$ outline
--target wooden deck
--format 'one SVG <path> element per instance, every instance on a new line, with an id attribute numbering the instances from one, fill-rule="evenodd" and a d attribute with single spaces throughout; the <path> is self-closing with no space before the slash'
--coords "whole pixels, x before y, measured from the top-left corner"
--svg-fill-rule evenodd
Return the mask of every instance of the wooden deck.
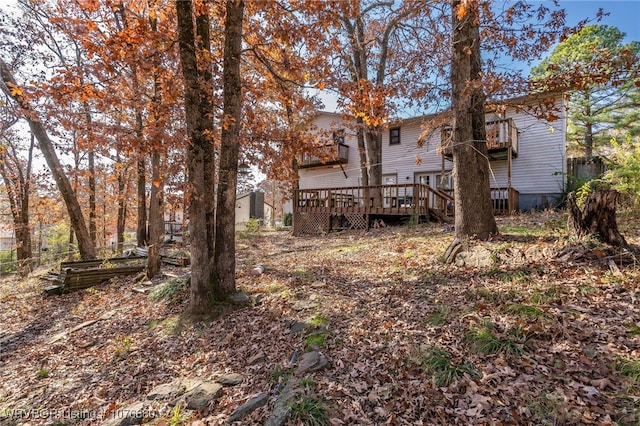
<path id="1" fill-rule="evenodd" d="M 294 216 L 293 231 L 294 235 L 321 234 L 337 229 L 367 229 L 370 225 L 370 218 L 381 216 L 413 216 L 418 220 L 431 218 L 444 222 L 452 222 L 454 212 L 453 191 L 441 191 L 422 184 L 411 183 L 405 184 L 332 188 L 300 189 L 294 191 Z M 495 214 L 509 214 L 517 210 L 518 200 L 518 192 L 512 188 L 491 188 L 491 196 Z"/>
<path id="2" fill-rule="evenodd" d="M 313 234 L 328 232 L 333 229 L 365 229 L 369 227 L 369 220 L 371 216 L 412 216 L 425 219 L 431 216 L 439 217 L 443 220 L 447 220 L 447 210 L 452 212 L 453 198 L 448 194 L 433 189 L 425 184 L 405 184 L 332 188 L 302 189 L 294 191 L 294 235 Z"/>

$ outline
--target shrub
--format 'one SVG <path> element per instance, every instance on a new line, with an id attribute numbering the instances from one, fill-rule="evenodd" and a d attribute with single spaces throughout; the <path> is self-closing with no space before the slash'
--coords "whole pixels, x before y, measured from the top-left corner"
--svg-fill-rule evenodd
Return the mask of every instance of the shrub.
<path id="1" fill-rule="evenodd" d="M 286 226 L 292 226 L 293 218 L 293 214 L 291 213 L 286 213 L 283 218 L 283 225 Z"/>

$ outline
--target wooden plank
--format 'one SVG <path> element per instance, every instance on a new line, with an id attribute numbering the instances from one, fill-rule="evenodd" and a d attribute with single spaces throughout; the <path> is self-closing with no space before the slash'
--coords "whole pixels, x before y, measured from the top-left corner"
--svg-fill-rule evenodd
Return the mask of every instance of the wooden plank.
<path id="1" fill-rule="evenodd" d="M 51 285 L 44 287 L 45 294 L 62 294 L 63 292 L 63 285 Z"/>
<path id="2" fill-rule="evenodd" d="M 86 268 L 93 268 L 98 267 L 102 265 L 114 264 L 118 264 L 130 262 L 139 262 L 147 258 L 144 256 L 131 256 L 129 257 L 119 257 L 103 259 L 99 259 L 76 261 L 69 261 L 61 262 L 60 266 L 62 270 L 69 268 L 77 269 Z"/>
<path id="3" fill-rule="evenodd" d="M 139 247 L 135 247 L 135 251 L 138 256 L 148 257 L 148 248 Z"/>
<path id="4" fill-rule="evenodd" d="M 135 266 L 130 266 L 111 268 L 90 269 L 80 270 L 68 269 L 64 271 L 64 289 L 67 290 L 87 288 L 100 283 L 103 281 L 122 275 L 129 275 L 143 271 L 146 267 L 143 265 L 137 265 Z"/>

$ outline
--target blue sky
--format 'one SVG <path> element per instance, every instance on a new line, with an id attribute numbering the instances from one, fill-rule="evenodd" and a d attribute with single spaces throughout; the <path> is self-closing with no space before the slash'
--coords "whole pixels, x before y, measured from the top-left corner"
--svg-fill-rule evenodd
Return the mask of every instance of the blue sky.
<path id="1" fill-rule="evenodd" d="M 601 23 L 617 27 L 628 35 L 626 41 L 640 41 L 640 0 L 615 0 L 611 1 L 603 0 L 598 1 L 584 0 L 560 0 L 560 6 L 567 11 L 567 24 L 575 24 L 584 18 L 595 17 L 599 7 L 610 13 L 609 16 L 604 17 Z"/>
<path id="2" fill-rule="evenodd" d="M 596 23 L 609 25 L 617 27 L 626 34 L 625 43 L 633 40 L 640 41 L 640 0 L 601 0 L 597 1 L 587 0 L 559 0 L 560 7 L 566 10 L 567 15 L 566 20 L 568 25 L 576 25 L 579 21 L 589 18 L 594 20 L 600 7 L 606 12 L 608 12 L 608 16 L 603 17 L 601 21 Z M 334 111 L 336 107 L 335 98 L 334 94 L 323 93 L 321 97 L 327 111 Z M 542 0 L 543 3 L 548 3 L 551 10 L 556 9 L 551 0 Z M 540 62 L 534 61 L 533 66 Z M 522 66 L 525 70 L 529 68 L 526 66 Z"/>

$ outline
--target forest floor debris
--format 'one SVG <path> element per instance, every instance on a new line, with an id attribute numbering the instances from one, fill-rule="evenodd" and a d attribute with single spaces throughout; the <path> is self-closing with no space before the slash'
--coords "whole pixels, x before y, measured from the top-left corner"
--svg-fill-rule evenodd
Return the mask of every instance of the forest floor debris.
<path id="1" fill-rule="evenodd" d="M 248 306 L 219 305 L 217 316 L 194 324 L 184 313 L 189 300 L 182 267 L 164 266 L 168 280 L 148 295 L 130 291 L 137 285 L 130 277 L 61 296 L 44 297 L 39 279 L 3 278 L 0 285 L 0 424 L 99 424 L 117 410 L 133 407 L 157 387 L 187 376 L 209 382 L 235 374 L 242 374 L 242 381 L 224 389 L 211 404 L 189 411 L 182 404 L 161 406 L 151 419 L 156 424 L 224 424 L 239 407 L 251 401 L 250 410 L 242 413 L 242 424 L 263 424 L 274 412 L 278 399 L 275 394 L 287 376 L 303 383 L 294 403 L 284 406 L 296 425 L 313 419 L 333 425 L 362 424 L 602 424 L 639 425 L 640 414 L 640 267 L 632 253 L 615 251 L 592 240 L 576 241 L 563 229 L 566 217 L 553 211 L 498 219 L 501 235 L 478 245 L 486 255 L 482 262 L 443 264 L 440 259 L 454 235 L 436 224 L 345 232 L 318 237 L 293 238 L 288 232 L 265 232 L 238 241 L 238 287 L 253 303 Z M 326 357 L 330 364 L 299 379 L 294 375 L 302 354 L 316 351 Z M 630 244 L 640 244 L 640 232 L 622 222 L 620 228 Z M 257 264 L 268 265 L 262 274 L 251 273 Z M 73 328 L 100 317 L 88 327 Z M 292 353 L 300 355 L 292 366 Z"/>

